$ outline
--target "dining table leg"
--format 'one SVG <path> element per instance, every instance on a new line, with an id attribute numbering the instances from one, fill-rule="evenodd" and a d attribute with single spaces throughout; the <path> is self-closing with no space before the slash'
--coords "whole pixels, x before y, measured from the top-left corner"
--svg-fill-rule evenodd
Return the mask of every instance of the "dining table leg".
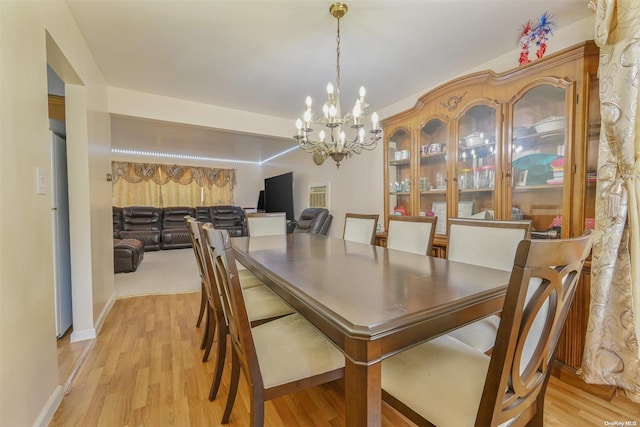
<path id="1" fill-rule="evenodd" d="M 345 362 L 346 423 L 347 427 L 381 427 L 381 363 L 376 363 L 368 365 L 357 364 L 347 358 Z"/>

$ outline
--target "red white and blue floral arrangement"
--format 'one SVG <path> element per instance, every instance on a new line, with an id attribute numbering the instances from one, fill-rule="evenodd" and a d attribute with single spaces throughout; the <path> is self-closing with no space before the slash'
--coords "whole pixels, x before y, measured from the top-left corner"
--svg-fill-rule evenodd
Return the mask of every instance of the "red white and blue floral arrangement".
<path id="1" fill-rule="evenodd" d="M 522 65 L 529 63 L 529 50 L 531 45 L 533 44 L 537 47 L 536 54 L 536 58 L 542 58 L 546 50 L 549 37 L 552 33 L 552 28 L 556 24 L 551 20 L 552 16 L 546 12 L 535 21 L 536 22 L 528 21 L 523 25 L 519 35 L 518 42 L 522 49 L 519 58 L 519 64 Z"/>

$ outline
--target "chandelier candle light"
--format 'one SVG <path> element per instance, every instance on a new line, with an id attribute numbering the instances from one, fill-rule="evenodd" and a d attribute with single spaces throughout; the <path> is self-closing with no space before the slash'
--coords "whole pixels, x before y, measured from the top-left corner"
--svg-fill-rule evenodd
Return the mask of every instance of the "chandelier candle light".
<path id="1" fill-rule="evenodd" d="M 342 159 L 350 157 L 354 154 L 359 154 L 364 150 L 373 150 L 381 138 L 382 130 L 379 126 L 378 116 L 375 112 L 371 115 L 372 125 L 371 135 L 368 141 L 365 140 L 365 129 L 362 123 L 365 113 L 365 109 L 368 105 L 365 101 L 365 87 L 360 87 L 359 94 L 352 111 L 342 116 L 340 102 L 340 20 L 347 12 L 349 7 L 344 3 L 335 3 L 330 6 L 330 14 L 337 19 L 337 54 L 336 69 L 337 73 L 335 88 L 330 82 L 327 86 L 328 101 L 323 106 L 323 117 L 314 121 L 312 115 L 312 99 L 308 95 L 306 99 L 306 108 L 302 119 L 298 118 L 296 122 L 297 133 L 294 137 L 302 149 L 312 154 L 314 162 L 318 165 L 323 164 L 327 157 L 331 157 L 339 168 Z M 311 124 L 323 125 L 328 129 L 326 134 L 324 129 L 319 132 L 317 140 L 313 140 L 310 135 L 313 131 Z"/>

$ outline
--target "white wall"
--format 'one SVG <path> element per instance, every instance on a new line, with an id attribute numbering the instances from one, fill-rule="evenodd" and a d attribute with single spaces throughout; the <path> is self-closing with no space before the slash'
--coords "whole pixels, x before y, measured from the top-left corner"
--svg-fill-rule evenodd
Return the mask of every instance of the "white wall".
<path id="1" fill-rule="evenodd" d="M 425 85 L 424 90 L 411 96 L 378 110 L 379 114 L 381 118 L 387 118 L 393 115 L 412 108 L 416 103 L 417 99 L 426 93 L 444 83 L 457 77 L 478 71 L 489 70 L 496 72 L 504 72 L 517 67 L 520 54 L 520 49 L 515 49 L 470 69 L 457 76 L 452 76 L 445 81 L 425 81 Z M 586 40 L 590 40 L 594 38 L 595 32 L 595 13 L 587 18 L 554 32 L 548 41 L 546 55 L 556 52 Z M 532 54 L 529 59 L 533 60 Z"/>
<path id="2" fill-rule="evenodd" d="M 67 119 L 72 251 L 72 277 L 74 289 L 74 326 L 88 334 L 95 333 L 95 327 L 113 295 L 113 251 L 110 242 L 110 188 L 104 180 L 104 173 L 109 171 L 110 147 L 109 119 L 106 110 L 106 90 L 102 78 L 63 1 L 0 1 L 0 113 L 0 236 L 0 424 L 14 426 L 45 425 L 62 397 L 62 389 L 58 382 L 57 355 L 54 320 L 51 212 L 51 194 L 36 195 L 35 169 L 40 166 L 45 172 L 47 190 L 50 185 L 50 157 L 47 102 L 47 62 L 67 85 Z"/>

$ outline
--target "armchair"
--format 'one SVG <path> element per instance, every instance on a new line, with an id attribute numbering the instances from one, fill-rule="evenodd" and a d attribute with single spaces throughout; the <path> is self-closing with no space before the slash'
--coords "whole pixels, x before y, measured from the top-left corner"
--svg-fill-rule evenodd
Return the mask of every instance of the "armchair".
<path id="1" fill-rule="evenodd" d="M 308 208 L 303 210 L 293 232 L 296 233 L 309 233 L 326 235 L 332 220 L 332 216 L 327 209 L 321 208 Z"/>

